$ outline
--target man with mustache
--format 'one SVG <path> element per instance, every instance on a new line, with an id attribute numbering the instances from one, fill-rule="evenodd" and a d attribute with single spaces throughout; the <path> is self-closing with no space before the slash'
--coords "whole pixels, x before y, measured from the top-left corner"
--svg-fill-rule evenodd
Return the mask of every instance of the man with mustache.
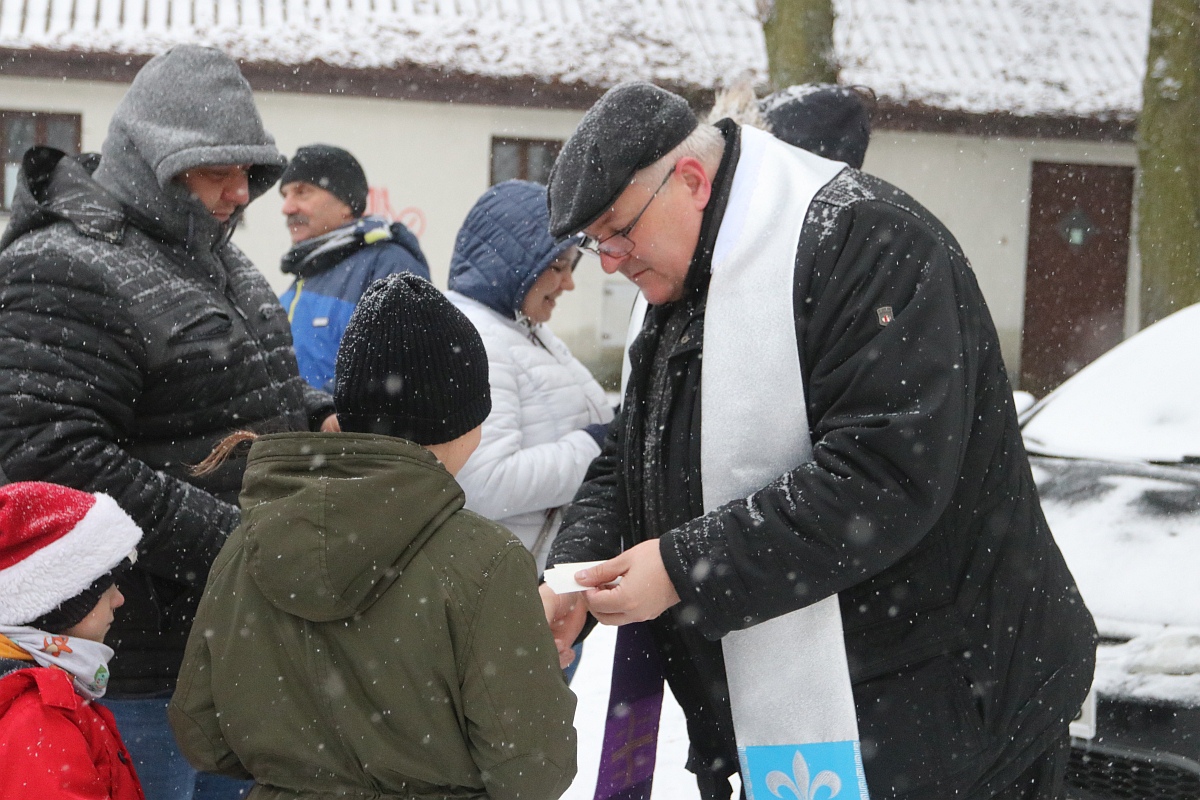
<path id="1" fill-rule="evenodd" d="M 296 276 L 292 286 L 280 297 L 292 327 L 296 355 L 302 377 L 316 388 L 332 391 L 336 355 L 344 330 L 363 292 L 375 281 L 394 273 L 408 272 L 429 280 L 429 269 L 416 237 L 401 223 L 391 223 L 380 216 L 366 216 L 368 185 L 362 166 L 350 152 L 336 146 L 316 144 L 300 147 L 281 178 L 280 189 L 284 202 L 282 209 L 293 245 L 281 261 L 282 272 Z"/>

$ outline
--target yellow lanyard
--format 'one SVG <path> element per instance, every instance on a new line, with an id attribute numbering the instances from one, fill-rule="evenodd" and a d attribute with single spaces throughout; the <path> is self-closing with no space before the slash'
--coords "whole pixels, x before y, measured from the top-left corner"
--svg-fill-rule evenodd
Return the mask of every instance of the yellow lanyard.
<path id="1" fill-rule="evenodd" d="M 304 282 L 304 278 L 300 278 L 297 280 L 295 294 L 288 310 L 288 318 L 290 324 L 292 322 L 296 306 L 300 298 Z"/>

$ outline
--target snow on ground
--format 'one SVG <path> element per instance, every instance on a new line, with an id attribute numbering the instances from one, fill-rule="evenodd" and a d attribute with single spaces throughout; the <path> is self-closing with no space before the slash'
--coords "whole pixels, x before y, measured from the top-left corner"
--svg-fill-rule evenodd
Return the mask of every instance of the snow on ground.
<path id="1" fill-rule="evenodd" d="M 579 699 L 574 722 L 578 733 L 578 772 L 575 781 L 563 796 L 563 800 L 592 800 L 596 782 L 606 714 L 616 633 L 616 628 L 600 625 L 595 628 L 585 643 L 583 656 L 571 686 Z M 656 760 L 655 777 L 652 800 L 692 800 L 700 797 L 693 776 L 684 769 L 689 748 L 683 712 L 666 689 Z"/>

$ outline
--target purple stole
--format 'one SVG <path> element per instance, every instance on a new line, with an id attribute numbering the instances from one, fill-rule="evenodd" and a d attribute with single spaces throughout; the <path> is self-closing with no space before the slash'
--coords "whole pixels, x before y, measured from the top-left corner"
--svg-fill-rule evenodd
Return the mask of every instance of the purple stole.
<path id="1" fill-rule="evenodd" d="M 664 687 L 663 670 L 648 623 L 634 623 L 620 627 L 617 633 L 607 718 L 594 800 L 650 800 Z"/>

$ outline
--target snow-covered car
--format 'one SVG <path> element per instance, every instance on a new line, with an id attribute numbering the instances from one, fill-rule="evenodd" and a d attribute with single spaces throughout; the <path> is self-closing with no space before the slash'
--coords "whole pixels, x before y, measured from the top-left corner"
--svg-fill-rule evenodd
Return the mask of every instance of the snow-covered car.
<path id="1" fill-rule="evenodd" d="M 1180 311 L 1136 334 L 1085 368 L 1021 415 L 1022 430 L 1047 518 L 1100 632 L 1093 691 L 1072 728 L 1072 755 L 1067 778 L 1072 799 L 1131 798 L 1195 800 L 1200 797 L 1200 303 Z"/>

